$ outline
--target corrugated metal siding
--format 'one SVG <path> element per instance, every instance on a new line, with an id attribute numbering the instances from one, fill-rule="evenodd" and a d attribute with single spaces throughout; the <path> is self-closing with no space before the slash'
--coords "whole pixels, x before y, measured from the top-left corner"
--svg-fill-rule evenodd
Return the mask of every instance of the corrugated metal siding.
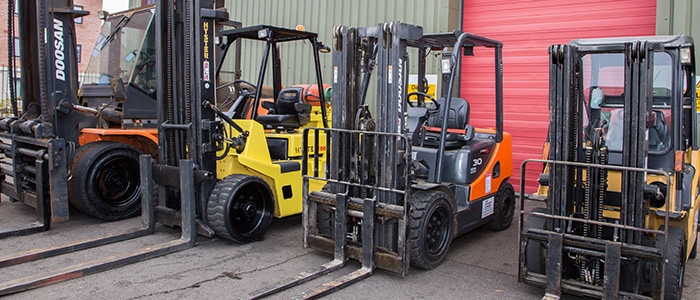
<path id="1" fill-rule="evenodd" d="M 700 1 L 694 0 L 657 0 L 656 35 L 665 35 L 684 34 L 692 36 L 697 44 L 700 40 Z M 696 75 L 700 73 L 700 64 L 696 64 Z M 696 49 L 696 59 L 698 58 Z"/>
<path id="2" fill-rule="evenodd" d="M 464 30 L 470 32 L 503 41 L 504 73 L 504 116 L 505 130 L 513 135 L 514 178 L 509 181 L 519 187 L 520 164 L 525 158 L 540 158 L 546 137 L 549 117 L 548 102 L 548 46 L 552 44 L 568 43 L 571 39 L 579 38 L 650 35 L 655 35 L 656 0 L 587 0 L 565 1 L 539 0 L 464 0 Z M 471 122 L 476 126 L 494 126 L 493 84 L 493 56 L 480 56 L 478 52 L 476 57 L 464 57 L 462 66 L 461 93 L 471 103 Z M 537 185 L 535 181 L 540 170 L 532 165 L 526 177 L 527 192 L 533 192 Z"/>
<path id="3" fill-rule="evenodd" d="M 404 22 L 423 26 L 426 33 L 453 30 L 458 28 L 459 18 L 459 0 L 439 0 L 435 1 L 405 0 L 376 1 L 372 0 L 345 1 L 335 0 L 291 0 L 287 1 L 269 0 L 250 1 L 246 0 L 226 0 L 226 6 L 229 11 L 230 19 L 242 22 L 244 26 L 263 24 L 294 28 L 298 25 L 304 25 L 306 30 L 318 33 L 321 41 L 330 46 L 332 42 L 332 30 L 335 25 L 356 26 L 374 26 L 380 23 L 397 20 Z M 292 49 L 282 49 L 283 85 L 290 85 L 296 83 L 309 83 L 314 81 L 313 58 L 308 50 L 299 45 L 286 45 Z M 260 54 L 262 46 L 243 45 L 242 54 L 243 79 L 255 82 L 260 63 Z M 322 69 L 325 82 L 330 84 L 332 54 L 321 54 Z M 434 65 L 433 70 L 437 70 L 437 65 Z"/>

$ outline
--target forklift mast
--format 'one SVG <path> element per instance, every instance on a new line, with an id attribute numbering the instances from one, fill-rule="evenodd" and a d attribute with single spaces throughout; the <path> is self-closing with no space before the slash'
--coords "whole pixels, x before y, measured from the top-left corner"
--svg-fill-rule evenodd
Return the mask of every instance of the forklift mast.
<path id="1" fill-rule="evenodd" d="M 158 101 L 159 144 L 158 163 L 154 167 L 154 178 L 169 178 L 158 175 L 178 170 L 181 160 L 191 160 L 195 167 L 196 189 L 194 197 L 202 201 L 196 201 L 196 210 L 198 218 L 206 223 L 206 218 L 201 218 L 201 214 L 206 211 L 204 199 L 208 198 L 216 182 L 216 152 L 223 149 L 222 140 L 214 140 L 214 136 L 221 135 L 223 123 L 217 119 L 214 111 L 205 106 L 208 103 L 216 103 L 216 56 L 215 31 L 216 21 L 228 21 L 228 13 L 224 10 L 218 9 L 223 7 L 223 1 L 158 1 L 156 8 L 156 32 L 162 33 L 157 43 L 157 73 L 158 91 Z M 175 178 L 173 182 L 162 184 L 163 194 L 170 196 L 172 192 L 165 192 L 172 187 L 180 187 Z M 180 195 L 184 198 L 190 195 Z"/>
<path id="2" fill-rule="evenodd" d="M 0 144 L 5 155 L 12 158 L 12 172 L 3 172 L 0 186 L 3 194 L 7 195 L 14 201 L 21 201 L 36 209 L 39 222 L 24 229 L 0 232 L 0 236 L 28 234 L 33 232 L 47 230 L 52 222 L 60 222 L 68 219 L 68 201 L 65 201 L 67 192 L 66 165 L 69 149 L 66 138 L 77 137 L 77 129 L 57 125 L 67 118 L 72 118 L 60 109 L 63 102 L 75 103 L 77 88 L 77 68 L 74 18 L 85 16 L 87 12 L 73 10 L 73 1 L 36 1 L 22 0 L 17 2 L 19 11 L 20 51 L 22 110 L 22 116 L 11 116 L 0 119 L 0 136 L 12 142 Z M 4 177 L 11 177 L 13 181 L 7 181 Z"/>
<path id="3" fill-rule="evenodd" d="M 62 101 L 76 103 L 78 84 L 78 77 L 75 28 L 74 18 L 85 16 L 90 12 L 74 10 L 73 1 L 69 0 L 35 1 L 21 0 L 17 2 L 19 6 L 19 17 L 20 43 L 21 47 L 20 58 L 23 119 L 41 119 L 41 124 L 36 130 L 36 136 L 42 138 L 77 135 L 74 128 L 54 128 L 66 114 L 56 109 Z"/>

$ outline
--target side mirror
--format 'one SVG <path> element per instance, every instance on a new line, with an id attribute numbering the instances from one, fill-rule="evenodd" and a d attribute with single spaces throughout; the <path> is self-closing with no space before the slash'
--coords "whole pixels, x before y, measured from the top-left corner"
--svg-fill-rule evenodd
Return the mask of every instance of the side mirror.
<path id="1" fill-rule="evenodd" d="M 127 97 L 125 87 L 123 82 L 121 78 L 119 77 L 111 77 L 110 80 L 110 85 L 112 89 L 114 98 L 116 102 L 121 102 L 126 101 Z"/>
<path id="2" fill-rule="evenodd" d="M 106 11 L 102 10 L 101 10 L 97 12 L 97 15 L 99 19 L 104 21 L 105 20 L 109 17 L 110 13 Z"/>
<path id="3" fill-rule="evenodd" d="M 322 53 L 330 53 L 331 51 L 331 49 L 327 46 L 325 46 L 321 41 L 317 42 L 317 47 L 319 52 Z"/>

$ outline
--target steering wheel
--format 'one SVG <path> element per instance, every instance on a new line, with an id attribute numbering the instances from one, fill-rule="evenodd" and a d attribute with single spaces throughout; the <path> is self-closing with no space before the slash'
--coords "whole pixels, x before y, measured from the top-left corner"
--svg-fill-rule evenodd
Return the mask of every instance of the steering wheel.
<path id="1" fill-rule="evenodd" d="M 407 95 L 406 100 L 409 106 L 411 107 L 415 107 L 410 100 L 409 100 L 411 96 L 418 95 L 424 96 L 425 97 L 429 99 L 433 102 L 435 106 L 435 110 L 439 110 L 440 108 L 440 106 L 438 102 L 431 96 L 426 93 L 415 91 L 417 92 L 412 92 Z"/>
<path id="2" fill-rule="evenodd" d="M 233 85 L 236 90 L 241 94 L 244 89 L 246 89 L 241 87 L 241 83 L 243 83 L 253 88 L 253 90 L 248 93 L 253 93 L 257 90 L 257 86 L 247 81 L 239 79 L 238 79 L 231 82 L 217 86 L 216 89 L 220 89 Z"/>

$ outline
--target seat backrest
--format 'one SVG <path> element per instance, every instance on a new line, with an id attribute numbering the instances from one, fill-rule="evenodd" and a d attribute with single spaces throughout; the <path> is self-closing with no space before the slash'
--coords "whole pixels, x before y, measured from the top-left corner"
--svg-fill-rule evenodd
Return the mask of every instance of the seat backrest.
<path id="1" fill-rule="evenodd" d="M 447 129 L 464 129 L 469 122 L 469 115 L 470 111 L 469 104 L 464 98 L 452 98 L 450 107 L 449 108 Z M 427 126 L 434 127 L 441 127 L 443 120 L 444 110 L 448 109 L 444 103 L 446 102 L 445 98 L 436 99 L 440 106 L 440 112 L 436 114 L 432 114 L 427 121 Z"/>
<path id="2" fill-rule="evenodd" d="M 299 87 L 293 87 L 289 88 L 285 88 L 281 90 L 277 99 L 275 103 L 275 114 L 296 114 L 297 112 L 295 108 L 295 103 L 304 103 L 303 98 L 303 88 Z"/>
<path id="3" fill-rule="evenodd" d="M 669 143 L 671 140 L 667 139 L 668 135 L 668 128 L 665 116 L 663 111 L 657 110 L 652 110 L 655 115 L 654 121 L 654 125 L 649 129 L 649 135 L 648 140 L 649 150 L 654 151 L 658 151 L 664 149 Z"/>

